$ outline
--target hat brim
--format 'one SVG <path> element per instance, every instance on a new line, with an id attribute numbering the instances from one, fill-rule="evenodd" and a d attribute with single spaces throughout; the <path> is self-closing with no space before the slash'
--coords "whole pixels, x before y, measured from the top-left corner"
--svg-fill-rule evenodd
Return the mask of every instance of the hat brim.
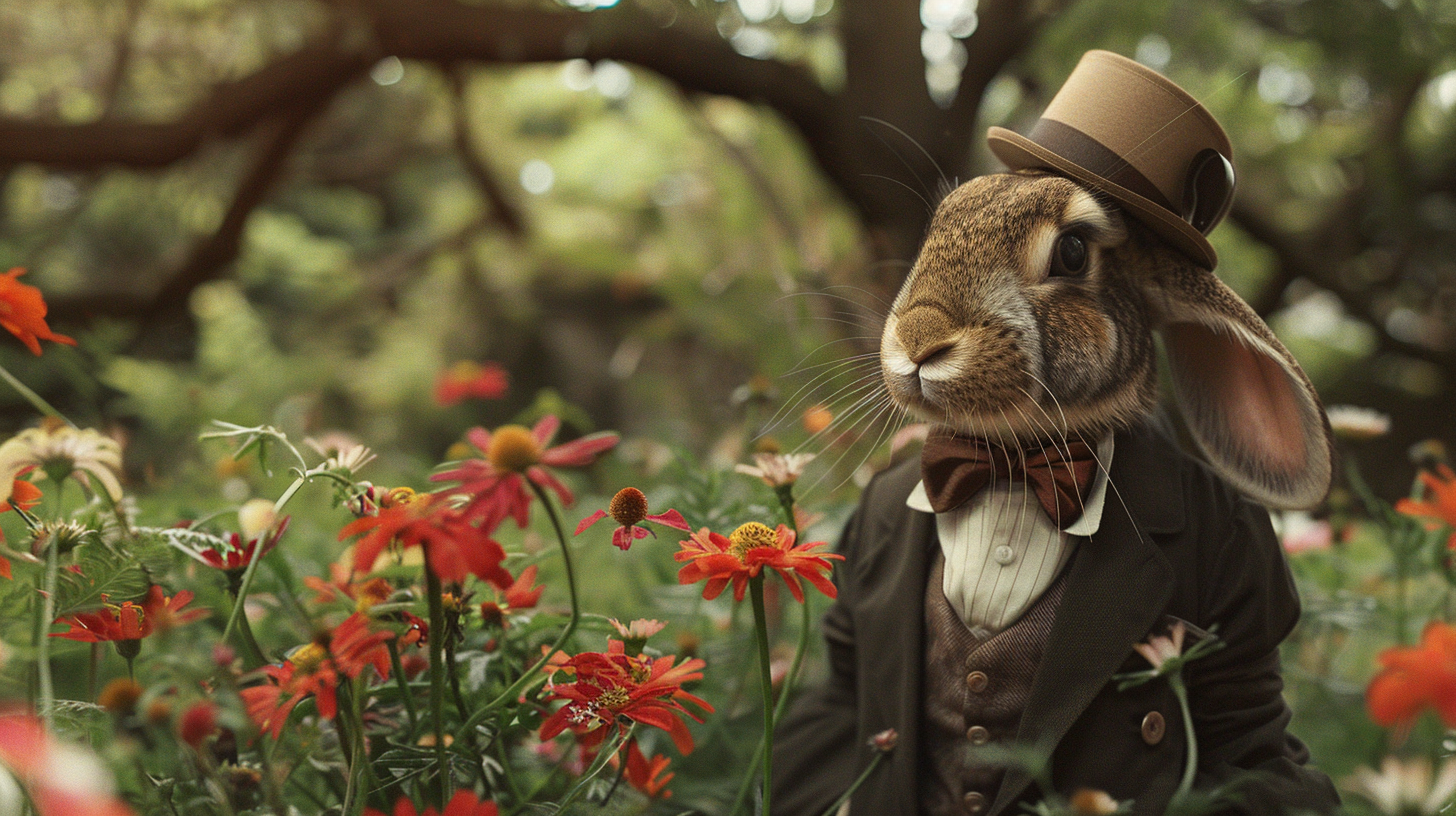
<path id="1" fill-rule="evenodd" d="M 1217 254 L 1206 238 L 1189 224 L 1164 207 L 1105 178 L 1091 172 L 1011 130 L 993 126 L 988 130 L 987 141 L 991 152 L 1012 170 L 1047 168 L 1067 176 L 1109 196 L 1130 210 L 1131 214 L 1204 268 L 1211 271 L 1217 266 Z"/>

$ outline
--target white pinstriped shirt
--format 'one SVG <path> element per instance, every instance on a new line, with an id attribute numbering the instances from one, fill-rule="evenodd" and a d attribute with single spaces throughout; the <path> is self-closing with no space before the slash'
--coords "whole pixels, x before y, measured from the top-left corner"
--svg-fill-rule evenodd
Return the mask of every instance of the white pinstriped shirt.
<path id="1" fill-rule="evenodd" d="M 1014 622 L 1046 590 L 1069 560 L 1077 538 L 1089 536 L 1099 530 L 1107 489 L 1107 472 L 1113 456 L 1113 436 L 1109 432 L 1097 444 L 1098 467 L 1082 516 L 1064 531 L 1058 530 L 1024 482 L 996 481 L 961 506 L 936 516 L 938 536 L 945 561 L 943 590 L 948 601 L 975 636 L 985 638 Z M 933 513 L 922 482 L 915 487 L 906 502 L 911 509 Z"/>

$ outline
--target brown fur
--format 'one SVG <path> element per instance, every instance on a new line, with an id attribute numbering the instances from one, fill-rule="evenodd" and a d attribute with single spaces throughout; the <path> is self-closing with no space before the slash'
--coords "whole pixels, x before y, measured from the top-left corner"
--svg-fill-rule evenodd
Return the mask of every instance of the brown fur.
<path id="1" fill-rule="evenodd" d="M 903 407 L 968 434 L 1028 442 L 1078 434 L 1093 436 L 1137 422 L 1155 406 L 1157 397 L 1154 330 L 1167 327 L 1174 383 L 1194 435 L 1212 465 L 1255 499 L 1281 506 L 1310 504 L 1322 497 L 1329 483 L 1331 441 L 1318 399 L 1303 372 L 1262 321 L 1231 290 L 1107 200 L 1068 179 L 1035 171 L 979 177 L 954 190 L 938 207 L 918 259 L 887 318 L 881 345 L 882 376 L 892 397 Z M 1047 277 L 1058 235 L 1074 228 L 1088 245 L 1087 269 L 1078 276 Z"/>

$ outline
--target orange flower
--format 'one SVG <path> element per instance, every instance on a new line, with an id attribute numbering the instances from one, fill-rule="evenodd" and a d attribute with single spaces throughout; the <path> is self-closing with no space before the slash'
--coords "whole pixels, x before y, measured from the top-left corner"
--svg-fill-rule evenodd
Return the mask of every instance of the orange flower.
<path id="1" fill-rule="evenodd" d="M 337 689 L 340 674 L 355 679 L 369 666 L 373 666 L 380 678 L 389 678 L 390 660 L 385 642 L 394 636 L 388 631 L 371 631 L 368 618 L 355 612 L 331 632 L 297 649 L 280 665 L 265 666 L 261 671 L 270 682 L 242 689 L 240 693 L 249 716 L 260 729 L 269 732 L 277 740 L 292 709 L 309 694 L 314 694 L 319 715 L 331 719 L 337 715 Z"/>
<path id="2" fill-rule="evenodd" d="M 7 330 L 24 343 L 34 355 L 41 355 L 41 350 L 38 340 L 44 339 L 74 346 L 77 342 L 70 337 L 53 333 L 44 320 L 48 309 L 38 288 L 17 282 L 17 278 L 25 273 L 24 269 L 18 267 L 0 275 L 0 326 Z"/>
<path id="3" fill-rule="evenodd" d="M 540 737 L 544 742 L 569 729 L 574 732 L 584 749 L 593 749 L 600 745 L 614 725 L 620 731 L 626 731 L 626 720 L 660 728 L 668 732 L 680 752 L 687 755 L 693 749 L 693 740 L 679 714 L 684 712 L 697 721 L 701 719 L 681 704 L 685 700 L 706 713 L 714 711 L 710 704 L 681 688 L 683 683 L 702 678 L 703 659 L 688 659 L 675 666 L 676 656 L 666 656 L 653 659 L 640 654 L 635 657 L 627 656 L 622 641 L 610 640 L 607 653 L 581 653 L 565 661 L 560 670 L 576 676 L 575 682 L 564 684 L 547 684 L 548 700 L 566 700 L 567 704 L 542 723 Z"/>
<path id="4" fill-rule="evenodd" d="M 9 501 L 0 502 L 0 513 L 8 512 L 13 509 L 28 510 L 41 500 L 42 494 L 41 490 L 32 483 L 21 478 L 14 479 Z M 0 555 L 0 575 L 7 579 L 12 577 L 11 565 L 9 560 Z M 23 476 L 34 468 L 27 468 L 19 475 Z M 3 533 L 0 533 L 0 541 L 4 540 Z"/>
<path id="5" fill-rule="evenodd" d="M 1428 501 L 1418 501 L 1410 499 L 1400 499 L 1395 506 L 1396 510 L 1407 515 L 1437 519 L 1452 527 L 1456 527 L 1456 475 L 1448 465 L 1438 464 L 1435 473 L 1422 471 L 1418 476 L 1427 488 Z M 1448 546 L 1456 550 L 1456 533 L 1448 542 Z"/>
<path id="6" fill-rule="evenodd" d="M 729 583 L 733 584 L 735 600 L 743 600 L 749 579 L 757 576 L 765 566 L 777 571 L 786 583 L 795 600 L 803 603 L 804 595 L 798 579 L 802 577 L 830 598 L 837 597 L 837 590 L 826 574 L 832 569 L 828 559 L 844 560 L 841 554 L 815 552 L 827 542 L 813 542 L 795 546 L 795 533 L 781 523 L 775 531 L 760 523 L 750 522 L 739 527 L 728 537 L 702 529 L 682 543 L 682 548 L 675 556 L 676 560 L 689 562 L 679 570 L 679 584 L 690 584 L 706 580 L 703 598 L 709 600 L 718 596 Z"/>
<path id="7" fill-rule="evenodd" d="M 1434 622 L 1427 626 L 1419 646 L 1390 648 L 1383 651 L 1377 658 L 1383 669 L 1371 682 L 1366 691 L 1367 708 L 1373 721 L 1383 726 L 1410 722 L 1426 707 L 1432 707 L 1448 727 L 1456 727 L 1456 627 L 1440 622 Z"/>
<path id="8" fill-rule="evenodd" d="M 437 375 L 434 388 L 434 401 L 442 407 L 452 406 L 467 398 L 486 399 L 499 399 L 505 394 L 508 387 L 508 375 L 505 369 L 493 362 L 479 363 L 462 359 Z"/>
<path id="9" fill-rule="evenodd" d="M 365 516 L 346 525 L 339 534 L 340 540 L 363 533 L 367 534 L 356 544 L 354 570 L 367 575 L 379 555 L 391 541 L 398 540 L 403 547 L 419 546 L 424 550 L 431 569 L 441 580 L 462 582 L 469 573 L 502 588 L 509 587 L 514 579 L 500 565 L 505 557 L 504 551 L 487 530 L 471 524 L 464 514 L 452 508 L 446 494 L 420 494 L 410 501 L 381 510 L 377 516 Z"/>

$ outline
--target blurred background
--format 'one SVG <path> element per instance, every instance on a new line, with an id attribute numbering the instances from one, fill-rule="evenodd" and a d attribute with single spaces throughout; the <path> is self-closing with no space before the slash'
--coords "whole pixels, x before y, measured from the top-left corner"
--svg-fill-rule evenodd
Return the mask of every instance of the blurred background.
<path id="1" fill-rule="evenodd" d="M 467 424 L 505 420 L 541 397 L 580 407 L 575 428 L 613 427 L 707 452 L 736 420 L 746 394 L 794 397 L 794 414 L 822 400 L 842 414 L 854 408 L 855 356 L 872 350 L 880 310 L 899 284 L 944 182 L 997 169 L 982 142 L 987 125 L 1027 128 L 1086 48 L 1111 48 L 1167 74 L 1204 101 L 1233 136 L 1240 191 L 1231 219 L 1214 233 L 1222 276 L 1274 324 L 1330 402 L 1372 406 L 1394 417 L 1393 432 L 1365 452 L 1367 475 L 1383 494 L 1404 493 L 1412 473 L 1404 451 L 1418 438 L 1451 438 L 1456 332 L 1456 3 L 1436 0 L 584 0 L 501 4 L 438 0 L 11 0 L 0 16 L 0 268 L 22 266 L 50 300 L 53 326 L 84 341 L 36 360 L 6 343 L 0 361 L 81 422 L 122 425 L 132 437 L 129 465 L 157 475 L 188 453 L 194 431 L 210 417 L 310 431 L 346 427 L 371 444 L 436 462 Z M 504 400 L 442 408 L 430 396 L 437 374 L 459 360 L 499 361 L 513 381 Z M 16 396 L 0 392 L 4 423 L 18 427 L 32 416 Z"/>
<path id="2" fill-rule="evenodd" d="M 0 267 L 24 267 L 51 304 L 51 326 L 82 341 L 33 359 L 16 343 L 0 344 L 0 362 L 78 422 L 126 437 L 131 484 L 170 520 L 280 489 L 196 434 L 210 419 L 273 424 L 295 435 L 345 430 L 384 454 L 370 478 L 420 477 L 471 427 L 559 413 L 573 434 L 609 427 L 624 432 L 616 480 L 601 479 L 582 506 L 600 507 L 631 471 L 654 473 L 690 518 L 720 521 L 719 481 L 668 461 L 737 462 L 764 429 L 791 445 L 829 426 L 832 501 L 800 492 L 828 516 L 811 538 L 832 538 L 853 497 L 852 476 L 885 461 L 892 426 L 866 390 L 881 312 L 908 268 L 932 207 L 950 183 L 996 169 L 982 137 L 996 123 L 1025 131 L 1087 48 L 1110 48 L 1164 72 L 1204 102 L 1232 135 L 1240 187 L 1231 218 L 1213 234 L 1222 277 L 1270 321 L 1330 403 L 1370 406 L 1392 417 L 1392 431 L 1359 447 L 1364 476 L 1387 501 L 1409 492 L 1415 470 L 1406 453 L 1420 439 L 1456 440 L 1456 2 L 1445 0 L 527 0 L 7 0 L 0 10 Z M 1296 559 L 1310 623 L 1286 654 L 1297 728 L 1334 773 L 1378 756 L 1383 734 L 1361 718 L 1318 716 L 1336 704 L 1355 714 L 1376 652 L 1390 641 L 1369 628 L 1374 594 L 1393 591 L 1377 538 L 1335 554 Z M 644 579 L 591 587 L 595 609 L 661 614 L 645 586 L 672 583 L 671 542 L 653 541 L 631 553 Z M 439 378 L 462 362 L 486 365 L 485 399 L 442 399 Z M 0 388 L 0 432 L 33 423 L 33 409 Z M 321 508 L 294 530 L 331 545 L 339 516 Z M 622 569 L 605 546 L 588 554 L 591 575 Z M 1451 589 L 1431 585 L 1429 605 L 1452 602 Z M 701 751 L 705 779 L 722 755 Z M 311 571 L 335 556 L 321 545 Z"/>

